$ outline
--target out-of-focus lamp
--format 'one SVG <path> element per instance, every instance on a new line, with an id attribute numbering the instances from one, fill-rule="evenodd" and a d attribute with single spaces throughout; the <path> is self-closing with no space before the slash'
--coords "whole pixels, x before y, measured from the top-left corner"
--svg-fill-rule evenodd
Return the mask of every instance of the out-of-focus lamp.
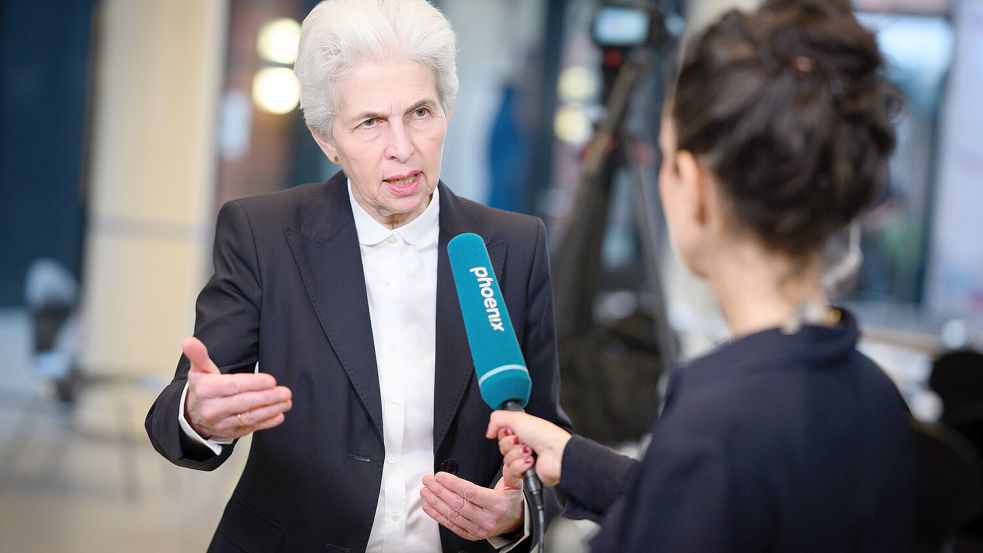
<path id="1" fill-rule="evenodd" d="M 575 144 L 580 144 L 586 142 L 590 137 L 592 130 L 592 124 L 585 110 L 581 107 L 572 105 L 558 107 L 554 120 L 554 131 L 558 138 L 564 141 Z"/>
<path id="2" fill-rule="evenodd" d="M 266 61 L 287 65 L 291 65 L 296 61 L 300 31 L 300 24 L 289 17 L 268 22 L 260 29 L 257 40 L 257 52 Z"/>
<path id="3" fill-rule="evenodd" d="M 276 114 L 285 114 L 295 109 L 299 102 L 300 88 L 299 83 L 291 68 L 282 67 L 270 67 L 260 69 L 253 79 L 252 94 L 254 102 L 263 110 Z"/>
<path id="4" fill-rule="evenodd" d="M 574 66 L 563 70 L 559 75 L 558 84 L 558 91 L 561 101 L 566 102 L 570 102 L 585 103 L 592 99 L 596 92 L 597 86 L 597 79 L 594 73 L 582 66 Z"/>
<path id="5" fill-rule="evenodd" d="M 300 25 L 295 19 L 283 18 L 268 22 L 261 27 L 257 39 L 257 52 L 267 67 L 259 69 L 253 78 L 252 91 L 252 99 L 261 110 L 276 114 L 286 114 L 295 109 L 299 102 L 299 84 L 291 68 L 286 67 L 296 62 L 300 29 Z"/>

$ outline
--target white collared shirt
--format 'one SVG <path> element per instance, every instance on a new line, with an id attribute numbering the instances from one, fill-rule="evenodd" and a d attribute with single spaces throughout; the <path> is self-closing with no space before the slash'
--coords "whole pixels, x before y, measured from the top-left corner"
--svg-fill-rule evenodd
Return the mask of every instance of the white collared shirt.
<path id="1" fill-rule="evenodd" d="M 383 415 L 383 436 L 386 455 L 377 507 L 367 548 L 371 553 L 432 553 L 441 551 L 438 524 L 423 511 L 420 493 L 423 476 L 433 473 L 434 460 L 433 451 L 436 302 L 439 225 L 439 194 L 436 188 L 428 206 L 422 214 L 405 225 L 395 229 L 388 228 L 373 219 L 354 199 L 349 181 L 349 193 L 360 248 L 377 363 Z"/>

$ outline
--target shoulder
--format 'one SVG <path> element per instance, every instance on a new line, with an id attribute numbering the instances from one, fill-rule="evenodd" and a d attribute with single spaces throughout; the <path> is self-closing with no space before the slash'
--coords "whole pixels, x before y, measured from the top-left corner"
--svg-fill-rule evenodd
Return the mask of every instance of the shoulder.
<path id="1" fill-rule="evenodd" d="M 883 428 L 884 440 L 894 440 L 889 434 L 904 437 L 908 432 L 904 402 L 893 383 L 879 367 L 852 347 L 847 354 L 835 362 L 819 366 L 779 351 L 761 351 L 756 359 L 745 356 L 710 356 L 674 371 L 678 386 L 655 431 L 674 435 L 712 437 L 730 445 L 729 451 L 740 456 L 762 456 L 777 462 L 776 451 L 791 451 L 840 444 L 848 445 L 850 435 L 871 433 L 877 428 Z M 719 366 L 707 367 L 708 362 Z"/>
<path id="2" fill-rule="evenodd" d="M 307 184 L 289 188 L 281 191 L 231 200 L 223 205 L 222 212 L 238 211 L 248 218 L 251 224 L 260 225 L 274 224 L 280 226 L 294 226 L 302 222 L 314 205 L 321 202 L 329 201 L 332 182 Z"/>
<path id="3" fill-rule="evenodd" d="M 465 225 L 473 229 L 484 237 L 489 243 L 497 241 L 516 242 L 534 245 L 538 236 L 540 242 L 545 242 L 545 225 L 540 218 L 530 215 L 493 208 L 468 199 L 457 196 L 448 187 L 443 186 L 440 193 L 447 197 L 442 203 L 442 208 L 452 211 L 455 218 L 465 220 Z"/>
<path id="4" fill-rule="evenodd" d="M 888 441 L 895 440 L 907 441 L 910 433 L 910 416 L 907 405 L 896 384 L 881 367 L 860 352 L 855 352 L 852 362 L 856 367 L 856 395 L 854 404 L 859 412 L 859 416 L 870 433 L 881 434 L 880 438 Z"/>
<path id="5" fill-rule="evenodd" d="M 218 228 L 247 225 L 258 233 L 278 233 L 288 228 L 302 229 L 313 224 L 318 229 L 326 225 L 331 226 L 331 221 L 341 221 L 346 218 L 351 218 L 351 209 L 348 198 L 348 192 L 344 179 L 333 178 L 327 182 L 301 185 L 268 194 L 240 198 L 226 202 L 219 211 Z"/>

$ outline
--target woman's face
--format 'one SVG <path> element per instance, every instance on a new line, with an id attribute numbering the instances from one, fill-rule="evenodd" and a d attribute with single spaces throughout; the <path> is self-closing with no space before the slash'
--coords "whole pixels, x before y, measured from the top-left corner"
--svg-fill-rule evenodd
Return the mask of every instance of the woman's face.
<path id="1" fill-rule="evenodd" d="M 379 222 L 394 227 L 408 223 L 425 211 L 439 178 L 443 144 L 449 118 L 439 103 L 434 72 L 418 63 L 406 60 L 391 59 L 384 61 L 366 61 L 338 80 L 337 87 L 339 102 L 330 137 L 323 137 L 314 132 L 315 139 L 331 161 L 337 157 L 342 168 L 351 181 L 355 200 Z"/>

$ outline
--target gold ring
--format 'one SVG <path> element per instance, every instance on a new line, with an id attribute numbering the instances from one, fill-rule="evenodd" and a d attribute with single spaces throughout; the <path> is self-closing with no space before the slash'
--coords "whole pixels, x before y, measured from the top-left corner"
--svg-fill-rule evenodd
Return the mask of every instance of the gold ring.
<path id="1" fill-rule="evenodd" d="M 236 413 L 236 416 L 239 426 L 244 426 L 244 424 L 242 420 L 241 413 Z"/>

